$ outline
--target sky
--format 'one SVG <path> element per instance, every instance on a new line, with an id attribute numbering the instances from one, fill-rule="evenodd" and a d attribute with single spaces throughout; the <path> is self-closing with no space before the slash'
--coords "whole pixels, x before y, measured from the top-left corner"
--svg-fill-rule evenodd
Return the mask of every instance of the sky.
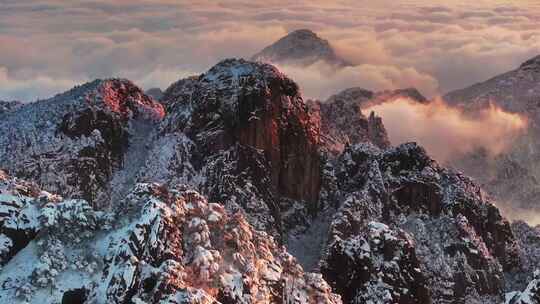
<path id="1" fill-rule="evenodd" d="M 299 82 L 306 97 L 325 98 L 344 88 L 358 86 L 373 90 L 380 90 L 414 86 L 430 97 L 484 80 L 515 68 L 525 60 L 540 54 L 540 1 L 453 0 L 441 1 L 353 0 L 333 1 L 314 1 L 238 0 L 224 1 L 120 0 L 116 1 L 0 0 L 0 99 L 30 101 L 51 96 L 75 85 L 97 78 L 122 77 L 130 79 L 143 88 L 159 87 L 163 89 L 178 79 L 203 72 L 222 59 L 230 57 L 249 57 L 289 32 L 301 28 L 311 29 L 331 42 L 338 53 L 355 65 L 344 70 L 330 71 L 322 64 L 304 70 L 286 66 L 281 67 L 290 77 Z"/>

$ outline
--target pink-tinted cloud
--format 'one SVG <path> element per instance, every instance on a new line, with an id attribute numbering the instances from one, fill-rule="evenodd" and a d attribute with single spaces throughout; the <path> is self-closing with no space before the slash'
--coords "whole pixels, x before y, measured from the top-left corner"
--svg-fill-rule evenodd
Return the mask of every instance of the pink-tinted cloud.
<path id="1" fill-rule="evenodd" d="M 455 0 L 435 5 L 426 0 L 406 1 L 321 1 L 250 1 L 246 0 L 216 1 L 174 0 L 92 1 L 32 0 L 26 1 L 0 0 L 0 65 L 8 69 L 9 79 L 31 83 L 45 76 L 67 86 L 66 78 L 76 82 L 111 76 L 129 77 L 135 81 L 166 87 L 171 76 L 163 77 L 164 70 L 170 76 L 176 68 L 180 78 L 186 71 L 200 73 L 224 57 L 248 57 L 289 31 L 300 28 L 310 28 L 331 41 L 339 53 L 365 72 L 364 77 L 354 76 L 355 83 L 345 80 L 344 84 L 364 87 L 402 85 L 407 77 L 414 77 L 411 82 L 432 94 L 462 87 L 516 67 L 521 62 L 540 53 L 540 6 L 532 1 L 465 1 Z M 24 94 L 25 98 L 46 97 L 53 88 L 66 89 L 54 86 L 47 90 L 29 87 Z M 16 97 L 22 95 L 12 87 L 2 86 L 0 96 Z M 328 89 L 338 90 L 345 87 L 327 85 Z M 305 89 L 312 96 L 321 94 Z M 148 78 L 156 74 L 154 81 Z"/>
<path id="2" fill-rule="evenodd" d="M 417 142 L 421 145 L 436 159 L 441 162 L 445 162 L 458 159 L 463 156 L 481 148 L 494 156 L 506 151 L 518 136 L 522 135 L 526 131 L 527 123 L 526 119 L 520 115 L 506 112 L 495 106 L 483 110 L 473 116 L 458 109 L 450 107 L 445 103 L 439 100 L 428 104 L 424 104 L 402 98 L 391 102 L 373 106 L 365 111 L 373 111 L 382 118 L 392 143 L 397 145 L 406 142 Z"/>

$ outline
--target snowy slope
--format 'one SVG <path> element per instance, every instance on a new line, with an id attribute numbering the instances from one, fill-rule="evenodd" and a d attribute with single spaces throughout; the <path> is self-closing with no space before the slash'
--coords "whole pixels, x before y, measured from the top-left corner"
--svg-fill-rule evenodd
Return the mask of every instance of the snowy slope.
<path id="1" fill-rule="evenodd" d="M 165 114 L 162 106 L 147 96 L 137 87 L 127 80 L 111 79 L 113 80 L 98 80 L 76 87 L 69 91 L 47 100 L 26 104 L 5 114 L 0 122 L 0 166 L 14 175 L 35 181 L 44 189 L 71 197 L 83 198 L 94 204 L 107 204 L 109 200 L 109 184 L 112 174 L 123 167 L 124 155 L 134 135 L 139 136 L 132 127 L 132 122 L 141 121 L 151 124 L 161 119 Z"/>

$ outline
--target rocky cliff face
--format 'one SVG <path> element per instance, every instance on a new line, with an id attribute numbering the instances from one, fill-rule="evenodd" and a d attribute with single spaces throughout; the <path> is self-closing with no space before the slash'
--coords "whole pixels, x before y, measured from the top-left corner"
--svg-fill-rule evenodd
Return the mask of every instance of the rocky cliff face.
<path id="1" fill-rule="evenodd" d="M 373 112 L 367 118 L 362 112 L 359 104 L 355 102 L 349 102 L 338 99 L 326 102 L 310 101 L 308 103 L 315 125 L 320 125 L 321 142 L 325 150 L 334 155 L 341 153 L 346 145 L 364 142 L 370 142 L 382 148 L 389 147 L 390 143 L 384 126 L 380 117 L 375 116 Z"/>
<path id="2" fill-rule="evenodd" d="M 314 119 L 314 123 L 320 125 L 321 139 L 322 144 L 325 150 L 334 155 L 341 153 L 347 144 L 355 144 L 363 142 L 370 142 L 381 148 L 386 148 L 390 147 L 390 142 L 386 130 L 380 117 L 377 117 L 375 113 L 366 114 L 367 109 L 375 105 L 392 101 L 399 98 L 407 98 L 420 103 L 425 103 L 429 101 L 414 88 L 375 92 L 356 87 L 344 90 L 332 96 L 323 102 L 319 101 L 308 101 L 308 105 Z"/>

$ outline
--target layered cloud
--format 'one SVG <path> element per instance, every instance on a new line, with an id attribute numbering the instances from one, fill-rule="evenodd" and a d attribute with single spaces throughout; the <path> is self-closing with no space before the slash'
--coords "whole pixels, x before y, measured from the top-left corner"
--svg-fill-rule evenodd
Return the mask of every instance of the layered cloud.
<path id="1" fill-rule="evenodd" d="M 404 88 L 415 87 L 427 94 L 433 94 L 437 93 L 438 83 L 432 76 L 426 73 L 422 73 L 411 67 L 403 68 L 392 65 L 362 64 L 341 68 L 337 68 L 322 62 L 318 62 L 314 64 L 306 67 L 302 67 L 286 65 L 277 65 L 279 69 L 297 82 L 302 90 L 305 97 L 315 99 L 319 99 L 323 100 L 345 88 L 360 86 L 376 91 L 380 90 Z"/>
<path id="2" fill-rule="evenodd" d="M 389 135 L 390 140 L 394 145 L 406 142 L 417 142 L 421 145 L 436 159 L 442 163 L 461 158 L 466 154 L 479 149 L 483 149 L 494 156 L 506 151 L 518 136 L 526 130 L 527 122 L 525 118 L 517 114 L 509 113 L 493 105 L 474 114 L 464 112 L 459 109 L 450 107 L 440 100 L 426 104 L 420 103 L 403 98 L 366 109 L 365 111 L 373 111 L 382 118 Z"/>
<path id="3" fill-rule="evenodd" d="M 224 2 L 182 0 L 85 1 L 37 0 L 22 1 L 0 0 L 0 64 L 6 71 L 0 87 L 0 98 L 24 98 L 28 100 L 49 95 L 54 91 L 66 89 L 74 82 L 113 76 L 130 78 L 144 86 L 167 86 L 177 70 L 179 78 L 188 73 L 199 73 L 226 57 L 248 57 L 293 29 L 310 28 L 333 43 L 339 54 L 355 64 L 354 68 L 334 74 L 324 89 L 314 85 L 303 90 L 311 97 L 327 96 L 347 86 L 360 86 L 369 89 L 388 89 L 392 87 L 415 85 L 431 95 L 468 85 L 513 68 L 523 61 L 540 53 L 540 6 L 532 1 L 500 1 L 496 0 L 462 1 L 446 1 L 444 5 L 433 5 L 431 1 L 335 1 L 263 1 L 233 0 Z M 292 68 L 286 72 L 301 79 L 324 78 L 324 68 L 317 65 L 304 74 Z M 26 90 L 22 82 L 28 83 Z"/>

